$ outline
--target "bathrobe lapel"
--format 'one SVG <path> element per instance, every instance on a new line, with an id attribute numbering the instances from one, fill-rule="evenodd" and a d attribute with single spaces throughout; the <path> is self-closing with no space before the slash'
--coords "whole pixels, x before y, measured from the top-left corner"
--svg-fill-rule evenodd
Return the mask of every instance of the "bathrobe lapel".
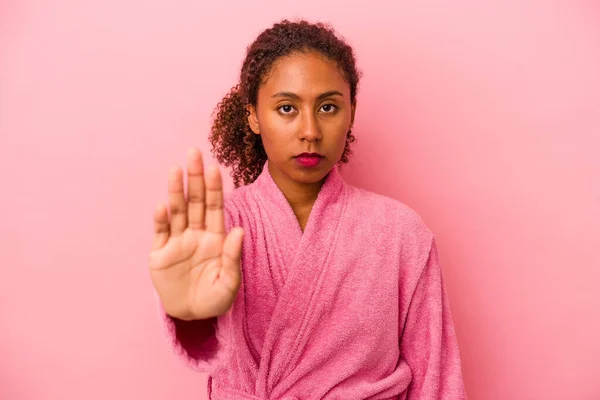
<path id="1" fill-rule="evenodd" d="M 332 260 L 340 233 L 342 219 L 347 201 L 347 188 L 337 169 L 332 169 L 322 186 L 303 233 L 290 205 L 271 177 L 266 166 L 253 187 L 256 199 L 268 217 L 265 222 L 271 226 L 264 227 L 270 231 L 271 240 L 267 240 L 268 252 L 273 254 L 271 269 L 278 272 L 272 274 L 278 281 L 276 286 L 280 288 L 270 323 L 265 336 L 260 358 L 256 392 L 260 395 L 274 394 L 273 390 L 290 372 L 297 363 L 307 342 L 308 334 L 318 317 L 319 310 L 324 309 L 318 304 L 328 300 L 322 296 L 324 277 L 334 271 L 327 271 L 334 264 Z"/>

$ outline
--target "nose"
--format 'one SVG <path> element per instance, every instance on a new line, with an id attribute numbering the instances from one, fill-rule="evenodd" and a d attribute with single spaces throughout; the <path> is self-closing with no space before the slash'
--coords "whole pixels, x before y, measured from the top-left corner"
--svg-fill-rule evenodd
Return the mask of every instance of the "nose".
<path id="1" fill-rule="evenodd" d="M 306 141 L 311 142 L 317 141 L 322 139 L 322 135 L 318 120 L 314 114 L 309 112 L 310 113 L 305 113 L 302 119 L 301 125 L 299 128 L 299 138 Z"/>

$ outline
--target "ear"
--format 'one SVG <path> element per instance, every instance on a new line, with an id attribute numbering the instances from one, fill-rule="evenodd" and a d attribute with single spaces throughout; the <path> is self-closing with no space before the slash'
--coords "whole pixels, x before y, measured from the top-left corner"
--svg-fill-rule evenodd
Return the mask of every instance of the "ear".
<path id="1" fill-rule="evenodd" d="M 249 114 L 248 115 L 248 123 L 251 130 L 256 134 L 260 134 L 260 132 L 258 120 L 257 116 L 256 107 L 252 105 L 247 105 L 246 108 Z"/>
<path id="2" fill-rule="evenodd" d="M 356 101 L 352 104 L 351 113 L 351 117 L 350 126 L 350 130 L 353 126 L 355 117 L 356 107 Z"/>

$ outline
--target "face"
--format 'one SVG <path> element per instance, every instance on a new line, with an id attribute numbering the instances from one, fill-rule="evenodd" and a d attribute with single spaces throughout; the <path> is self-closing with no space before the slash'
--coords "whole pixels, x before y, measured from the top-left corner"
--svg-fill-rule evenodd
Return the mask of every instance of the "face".
<path id="1" fill-rule="evenodd" d="M 266 80 L 260 88 L 256 107 L 249 106 L 250 113 L 248 121 L 253 132 L 260 135 L 269 161 L 269 171 L 278 184 L 294 183 L 309 184 L 320 182 L 341 158 L 345 145 L 347 133 L 353 123 L 355 108 L 351 101 L 349 84 L 345 80 L 336 62 L 332 61 L 317 53 L 307 52 L 305 53 L 294 53 L 278 60 L 268 74 Z"/>

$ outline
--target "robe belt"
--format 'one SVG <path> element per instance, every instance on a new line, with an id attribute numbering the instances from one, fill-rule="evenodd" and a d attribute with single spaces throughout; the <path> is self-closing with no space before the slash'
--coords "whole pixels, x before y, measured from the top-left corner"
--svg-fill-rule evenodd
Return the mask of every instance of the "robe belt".
<path id="1" fill-rule="evenodd" d="M 213 386 L 211 393 L 210 400 L 271 400 L 257 396 L 245 393 L 235 390 L 219 387 Z M 285 396 L 276 400 L 301 400 L 297 397 L 293 396 Z"/>

